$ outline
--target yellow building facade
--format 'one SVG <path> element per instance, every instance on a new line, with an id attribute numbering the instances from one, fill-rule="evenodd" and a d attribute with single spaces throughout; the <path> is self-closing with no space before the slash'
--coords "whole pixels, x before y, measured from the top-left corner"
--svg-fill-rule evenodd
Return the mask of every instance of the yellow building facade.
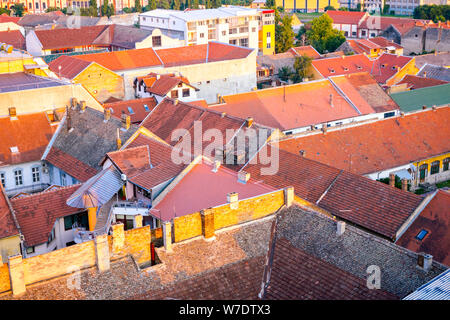
<path id="1" fill-rule="evenodd" d="M 258 38 L 258 47 L 260 52 L 264 55 L 270 55 L 275 53 L 275 13 L 273 9 L 268 9 L 266 10 L 264 9 L 260 11 L 260 22 Z"/>
<path id="2" fill-rule="evenodd" d="M 421 183 L 435 183 L 445 181 L 450 179 L 450 152 L 444 154 L 414 162 L 416 172 L 414 181 L 413 185 L 417 187 Z"/>
<path id="3" fill-rule="evenodd" d="M 314 12 L 323 12 L 327 6 L 332 6 L 337 10 L 340 6 L 338 0 L 281 0 L 276 0 L 276 7 L 283 7 L 285 11 L 289 11 Z"/>

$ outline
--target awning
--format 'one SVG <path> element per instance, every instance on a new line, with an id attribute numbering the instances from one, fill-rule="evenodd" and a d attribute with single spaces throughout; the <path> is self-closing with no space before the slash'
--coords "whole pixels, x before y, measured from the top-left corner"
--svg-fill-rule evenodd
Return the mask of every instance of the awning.
<path id="1" fill-rule="evenodd" d="M 109 201 L 122 187 L 124 183 L 119 172 L 112 167 L 109 167 L 92 177 L 87 181 L 74 193 L 70 196 L 66 202 L 68 206 L 79 208 L 87 208 L 100 207 Z"/>
<path id="2" fill-rule="evenodd" d="M 403 169 L 395 172 L 392 172 L 399 177 L 401 179 L 406 179 L 411 180 L 412 178 L 411 174 L 409 173 L 407 169 Z"/>

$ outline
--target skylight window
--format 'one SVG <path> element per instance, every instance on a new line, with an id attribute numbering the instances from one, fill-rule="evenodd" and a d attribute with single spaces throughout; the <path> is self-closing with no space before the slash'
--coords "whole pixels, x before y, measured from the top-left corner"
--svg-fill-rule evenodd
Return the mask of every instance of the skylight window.
<path id="1" fill-rule="evenodd" d="M 132 108 L 130 107 L 128 107 L 128 110 L 129 114 L 134 114 L 134 112 Z"/>
<path id="2" fill-rule="evenodd" d="M 144 108 L 147 113 L 149 110 L 148 105 L 146 104 L 144 104 Z"/>
<path id="3" fill-rule="evenodd" d="M 12 147 L 10 147 L 11 152 L 14 153 L 18 153 L 19 151 L 18 147 L 16 146 Z"/>
<path id="4" fill-rule="evenodd" d="M 416 237 L 416 239 L 420 240 L 421 242 L 424 238 L 428 233 L 429 232 L 424 229 L 422 229 L 418 234 Z"/>

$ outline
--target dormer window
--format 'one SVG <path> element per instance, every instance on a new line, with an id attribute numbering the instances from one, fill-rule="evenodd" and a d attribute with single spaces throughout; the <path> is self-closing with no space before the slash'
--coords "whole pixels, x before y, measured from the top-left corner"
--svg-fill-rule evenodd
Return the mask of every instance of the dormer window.
<path id="1" fill-rule="evenodd" d="M 12 146 L 14 147 L 10 147 L 11 153 L 18 153 L 19 151 L 18 147 L 16 146 Z"/>
<path id="2" fill-rule="evenodd" d="M 134 114 L 134 112 L 132 108 L 130 107 L 126 108 L 128 109 L 129 114 Z"/>
<path id="3" fill-rule="evenodd" d="M 382 64 L 381 67 L 384 68 L 387 66 L 384 64 Z"/>
<path id="4" fill-rule="evenodd" d="M 329 69 L 330 73 L 335 73 L 335 70 L 333 69 Z"/>
<path id="5" fill-rule="evenodd" d="M 143 104 L 145 105 L 143 106 L 146 112 L 150 111 L 149 110 L 148 105 L 147 104 Z"/>
<path id="6" fill-rule="evenodd" d="M 359 70 L 363 69 L 362 68 L 362 67 L 358 65 L 355 67 Z"/>
<path id="7" fill-rule="evenodd" d="M 417 234 L 416 238 L 417 240 L 422 241 L 428 233 L 429 232 L 424 229 L 423 229 Z"/>
<path id="8" fill-rule="evenodd" d="M 347 67 L 343 67 L 344 71 L 348 71 L 349 69 Z"/>

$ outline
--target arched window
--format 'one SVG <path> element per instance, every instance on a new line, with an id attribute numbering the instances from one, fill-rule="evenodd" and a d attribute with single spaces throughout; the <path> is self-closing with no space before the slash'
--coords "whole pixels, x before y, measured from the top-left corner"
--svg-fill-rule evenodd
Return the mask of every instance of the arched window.
<path id="1" fill-rule="evenodd" d="M 430 172 L 431 175 L 439 173 L 439 171 L 440 161 L 434 161 L 433 163 L 432 161 Z"/>
<path id="2" fill-rule="evenodd" d="M 450 157 L 443 160 L 443 171 L 448 171 L 449 169 Z"/>

